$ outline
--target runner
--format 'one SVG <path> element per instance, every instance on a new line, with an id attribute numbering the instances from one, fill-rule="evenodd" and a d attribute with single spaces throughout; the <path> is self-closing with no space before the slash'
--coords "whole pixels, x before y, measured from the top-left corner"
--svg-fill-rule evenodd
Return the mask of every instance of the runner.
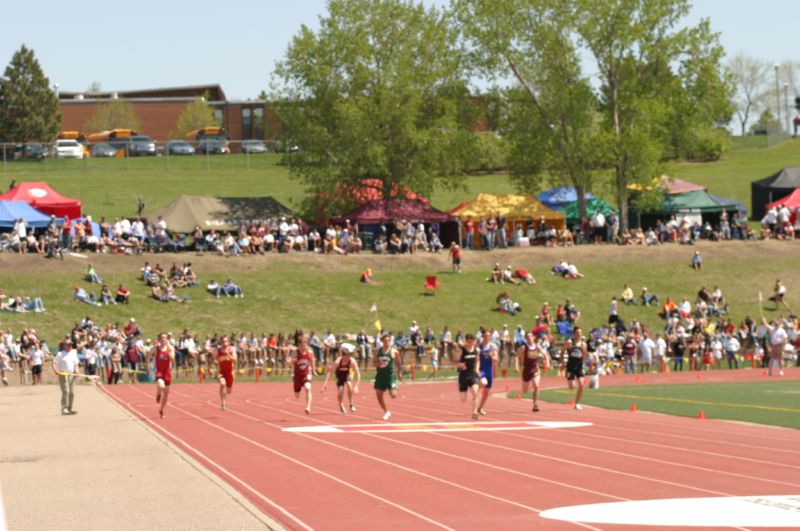
<path id="1" fill-rule="evenodd" d="M 582 338 L 582 330 L 578 327 L 574 328 L 573 339 L 567 339 L 563 348 L 567 354 L 567 359 L 566 376 L 568 384 L 570 390 L 574 389 L 574 383 L 577 379 L 577 389 L 574 407 L 577 410 L 584 409 L 580 403 L 583 391 L 584 364 L 586 360 L 588 353 L 586 342 Z"/>
<path id="2" fill-rule="evenodd" d="M 480 360 L 479 365 L 480 377 L 480 381 L 482 388 L 482 394 L 478 410 L 479 415 L 487 415 L 484 407 L 490 395 L 499 358 L 498 350 L 495 344 L 491 342 L 492 335 L 488 330 L 484 330 L 482 336 L 483 340 L 479 350 Z"/>
<path id="3" fill-rule="evenodd" d="M 458 384 L 462 402 L 465 402 L 467 398 L 467 390 L 471 391 L 472 397 L 472 419 L 477 421 L 479 417 L 478 410 L 478 399 L 480 379 L 479 365 L 478 364 L 479 352 L 476 346 L 476 336 L 468 332 L 465 337 L 464 345 L 460 347 L 461 353 L 456 364 L 458 369 Z"/>
<path id="4" fill-rule="evenodd" d="M 323 394 L 327 387 L 328 382 L 332 373 L 336 374 L 337 397 L 341 413 L 347 413 L 343 403 L 345 387 L 347 390 L 350 406 L 350 411 L 355 412 L 356 408 L 353 402 L 353 395 L 358 393 L 358 388 L 361 378 L 361 374 L 357 364 L 351 357 L 357 348 L 349 343 L 343 343 L 340 348 L 340 355 L 334 362 L 333 370 L 327 370 L 326 377 L 322 390 Z M 356 381 L 353 385 L 351 371 L 355 372 L 356 376 Z"/>
<path id="5" fill-rule="evenodd" d="M 376 377 L 374 383 L 374 387 L 379 404 L 384 411 L 383 420 L 387 420 L 391 417 L 391 413 L 388 409 L 385 402 L 384 393 L 388 391 L 390 396 L 394 399 L 397 395 L 397 380 L 402 380 L 400 361 L 398 351 L 392 347 L 392 338 L 388 333 L 384 333 L 381 337 L 381 344 L 375 356 Z"/>
<path id="6" fill-rule="evenodd" d="M 228 336 L 223 336 L 217 351 L 219 391 L 221 400 L 221 410 L 226 411 L 227 396 L 231 394 L 234 381 L 234 368 L 237 357 L 235 349 L 231 346 Z"/>
<path id="7" fill-rule="evenodd" d="M 304 334 L 299 334 L 297 338 L 297 350 L 296 354 L 292 360 L 293 372 L 293 387 L 295 398 L 300 398 L 300 391 L 304 389 L 306 394 L 306 401 L 304 410 L 307 415 L 310 414 L 312 399 L 311 384 L 313 376 L 316 372 L 316 363 L 313 355 L 309 348 L 307 339 Z"/>
<path id="8" fill-rule="evenodd" d="M 533 391 L 533 401 L 532 412 L 539 412 L 540 410 L 538 403 L 539 395 L 540 373 L 540 367 L 544 372 L 549 368 L 548 355 L 537 341 L 532 331 L 528 332 L 523 343 L 518 349 L 515 364 L 515 370 L 519 373 L 519 365 L 521 360 L 523 365 L 522 376 L 522 392 L 527 393 L 532 385 Z"/>
<path id="9" fill-rule="evenodd" d="M 168 399 L 171 382 L 171 371 L 175 358 L 175 353 L 174 348 L 168 341 L 167 334 L 162 332 L 159 336 L 155 346 L 155 352 L 154 356 L 155 360 L 157 391 L 156 402 L 160 404 L 159 413 L 160 418 L 164 419 L 164 412 Z"/>

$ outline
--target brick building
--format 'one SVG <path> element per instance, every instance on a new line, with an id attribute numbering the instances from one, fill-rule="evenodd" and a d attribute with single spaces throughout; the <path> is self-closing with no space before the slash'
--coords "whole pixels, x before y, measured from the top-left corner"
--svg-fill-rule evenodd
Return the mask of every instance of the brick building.
<path id="1" fill-rule="evenodd" d="M 168 141 L 176 130 L 179 116 L 190 102 L 207 94 L 210 105 L 228 133 L 230 140 L 265 139 L 265 123 L 270 132 L 270 138 L 274 138 L 281 128 L 266 102 L 260 100 L 228 101 L 220 85 L 207 85 L 96 93 L 90 94 L 63 92 L 59 94 L 60 110 L 62 114 L 62 129 L 82 131 L 87 134 L 95 132 L 86 130 L 86 124 L 98 106 L 117 98 L 126 100 L 132 104 L 140 122 L 139 132 L 148 135 L 156 141 Z"/>

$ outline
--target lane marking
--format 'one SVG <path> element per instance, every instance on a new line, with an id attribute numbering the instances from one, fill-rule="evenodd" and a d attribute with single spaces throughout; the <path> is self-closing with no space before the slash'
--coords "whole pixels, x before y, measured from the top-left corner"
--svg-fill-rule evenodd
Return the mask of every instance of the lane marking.
<path id="1" fill-rule="evenodd" d="M 782 496 L 754 496 L 715 498 L 693 498 L 646 500 L 569 506 L 551 509 L 541 512 L 540 516 L 548 519 L 622 525 L 680 526 L 695 527 L 775 527 L 800 528 L 800 495 L 786 495 Z"/>
<path id="2" fill-rule="evenodd" d="M 182 439 L 145 416 L 143 412 L 137 408 L 132 407 L 132 403 L 124 401 L 123 399 L 112 394 L 112 398 L 118 403 L 127 407 L 141 420 L 149 424 L 155 429 L 163 433 L 165 437 L 179 443 L 235 482 L 242 486 L 249 492 L 275 509 L 302 528 L 308 531 L 312 531 L 313 529 L 280 505 L 269 498 L 227 469 Z M 220 477 L 224 481 L 228 482 L 224 477 Z"/>
<path id="3" fill-rule="evenodd" d="M 300 466 L 350 488 L 367 496 L 387 504 L 440 528 L 454 531 L 453 529 L 443 524 L 383 497 L 366 490 L 321 470 L 264 445 L 240 434 L 208 421 L 184 409 L 175 406 L 171 406 L 175 409 L 182 412 L 187 415 L 229 435 L 249 443 L 261 449 L 274 454 Z M 259 422 L 274 427 L 276 426 L 260 419 L 253 419 Z M 181 393 L 179 393 L 188 398 L 193 398 L 189 396 Z M 236 411 L 229 410 L 230 414 Z M 207 400 L 206 403 L 211 402 Z"/>
<path id="4" fill-rule="evenodd" d="M 593 424 L 585 422 L 531 421 L 495 421 L 491 422 L 441 422 L 419 423 L 367 424 L 327 425 L 298 426 L 283 428 L 282 431 L 297 433 L 406 433 L 439 432 L 493 431 L 552 429 L 560 429 L 586 427 Z"/>
<path id="5" fill-rule="evenodd" d="M 7 527 L 6 522 L 4 510 L 4 505 L 2 495 L 2 490 L 0 490 L 0 531 L 6 531 Z"/>

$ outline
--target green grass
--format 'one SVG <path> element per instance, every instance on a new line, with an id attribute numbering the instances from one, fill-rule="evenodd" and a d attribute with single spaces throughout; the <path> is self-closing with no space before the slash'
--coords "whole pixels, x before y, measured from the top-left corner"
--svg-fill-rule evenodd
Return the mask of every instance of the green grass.
<path id="1" fill-rule="evenodd" d="M 656 385 L 613 387 L 585 391 L 582 403 L 605 408 L 629 410 L 634 403 L 637 410 L 658 412 L 677 416 L 698 417 L 701 410 L 708 419 L 725 419 L 796 428 L 800 428 L 800 407 L 797 402 L 800 390 L 796 381 L 770 381 L 766 382 L 749 382 L 677 385 Z M 541 400 L 566 404 L 575 394 L 564 389 L 542 390 Z"/>

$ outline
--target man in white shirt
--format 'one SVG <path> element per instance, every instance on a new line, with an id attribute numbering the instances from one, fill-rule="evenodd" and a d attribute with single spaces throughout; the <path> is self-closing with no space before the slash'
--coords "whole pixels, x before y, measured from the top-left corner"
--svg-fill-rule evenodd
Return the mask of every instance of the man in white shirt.
<path id="1" fill-rule="evenodd" d="M 775 321 L 773 325 L 770 325 L 765 318 L 761 319 L 769 334 L 770 344 L 768 371 L 770 376 L 772 375 L 773 367 L 778 368 L 780 377 L 784 375 L 783 368 L 783 352 L 788 340 L 788 335 L 783 326 L 783 322 Z"/>
<path id="2" fill-rule="evenodd" d="M 74 387 L 75 375 L 79 375 L 79 361 L 77 352 L 74 349 L 71 341 L 66 340 L 61 351 L 56 355 L 52 361 L 52 367 L 54 372 L 58 375 L 58 379 L 61 391 L 61 409 L 62 415 L 73 415 L 77 413 L 73 408 L 74 396 Z"/>
<path id="3" fill-rule="evenodd" d="M 660 334 L 656 334 L 655 347 L 655 362 L 660 372 L 664 372 L 665 368 L 667 349 L 667 344 L 665 339 Z"/>
<path id="4" fill-rule="evenodd" d="M 639 367 L 641 372 L 645 373 L 649 373 L 651 369 L 653 360 L 653 355 L 656 348 L 655 342 L 651 339 L 648 331 L 645 331 L 642 339 L 639 344 Z"/>

